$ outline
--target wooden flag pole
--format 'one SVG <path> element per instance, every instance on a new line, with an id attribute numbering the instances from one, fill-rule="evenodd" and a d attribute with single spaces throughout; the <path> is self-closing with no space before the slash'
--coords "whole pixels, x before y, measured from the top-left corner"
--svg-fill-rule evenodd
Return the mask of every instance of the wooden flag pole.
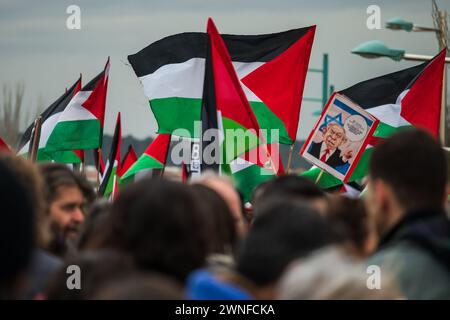
<path id="1" fill-rule="evenodd" d="M 292 161 L 292 156 L 295 143 L 295 141 L 291 146 L 289 152 L 288 162 L 287 167 L 286 174 L 289 174 L 290 172 L 291 165 Z"/>
<path id="2" fill-rule="evenodd" d="M 324 172 L 325 171 L 321 169 L 319 174 L 317 178 L 316 179 L 315 184 L 319 184 L 318 183 L 322 176 Z"/>
<path id="3" fill-rule="evenodd" d="M 42 121 L 42 117 L 40 116 L 35 120 L 34 125 L 32 139 L 30 142 L 29 158 L 32 162 L 36 162 L 38 151 L 40 138 Z"/>

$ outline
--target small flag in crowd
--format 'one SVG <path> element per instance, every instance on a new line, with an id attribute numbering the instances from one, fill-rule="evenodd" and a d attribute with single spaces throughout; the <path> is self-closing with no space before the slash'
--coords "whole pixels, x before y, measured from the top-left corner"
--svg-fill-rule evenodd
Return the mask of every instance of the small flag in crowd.
<path id="1" fill-rule="evenodd" d="M 93 149 L 101 147 L 102 143 L 106 98 L 108 83 L 110 63 L 109 58 L 103 71 L 93 79 L 77 93 L 59 118 L 55 127 L 48 140 L 47 149 L 51 151 L 86 149 Z"/>
<path id="2" fill-rule="evenodd" d="M 116 124 L 110 152 L 108 159 L 106 163 L 104 172 L 99 188 L 98 192 L 99 196 L 102 196 L 107 198 L 114 199 L 118 195 L 119 189 L 119 181 L 118 172 L 120 172 L 121 160 L 120 152 L 122 136 L 121 138 L 121 116 L 120 111 L 117 116 Z"/>
<path id="3" fill-rule="evenodd" d="M 163 169 L 165 166 L 169 147 L 171 139 L 171 134 L 159 134 L 150 144 L 142 155 L 138 159 L 122 176 L 122 181 L 138 174 L 145 174 L 149 172 L 149 170 L 156 169 Z"/>
<path id="4" fill-rule="evenodd" d="M 70 149 L 65 152 L 56 152 L 48 149 L 48 141 L 50 136 L 54 130 L 57 122 L 61 115 L 73 98 L 81 88 L 81 75 L 80 78 L 60 97 L 43 112 L 40 115 L 42 119 L 40 138 L 37 153 L 37 161 L 50 161 L 54 160 L 59 162 L 68 163 L 78 163 L 82 160 Z M 27 156 L 30 148 L 30 138 L 35 124 L 31 124 L 24 133 L 19 144 L 18 155 Z"/>

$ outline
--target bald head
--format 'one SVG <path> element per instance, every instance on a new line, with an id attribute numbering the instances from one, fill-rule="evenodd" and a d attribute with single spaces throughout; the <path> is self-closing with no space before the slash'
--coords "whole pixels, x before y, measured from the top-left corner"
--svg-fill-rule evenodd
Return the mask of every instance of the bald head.
<path id="1" fill-rule="evenodd" d="M 246 228 L 243 217 L 242 212 L 242 205 L 241 200 L 238 193 L 233 184 L 231 179 L 225 177 L 207 173 L 195 182 L 206 186 L 217 192 L 225 201 L 229 207 L 234 219 L 235 223 L 236 231 L 239 236 L 243 236 L 246 232 Z"/>

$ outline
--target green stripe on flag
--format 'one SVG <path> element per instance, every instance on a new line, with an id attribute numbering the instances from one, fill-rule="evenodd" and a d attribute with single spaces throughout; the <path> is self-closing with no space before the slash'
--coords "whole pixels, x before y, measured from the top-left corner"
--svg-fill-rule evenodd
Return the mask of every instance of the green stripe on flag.
<path id="1" fill-rule="evenodd" d="M 289 136 L 286 129 L 284 124 L 266 105 L 262 102 L 257 102 L 251 101 L 250 105 L 258 121 L 261 130 L 266 129 L 267 131 L 267 136 L 263 138 L 265 138 L 267 143 L 270 144 L 273 142 L 279 142 L 279 143 L 291 145 L 293 142 Z M 278 129 L 279 141 L 272 141 L 270 130 L 273 129 Z"/>
<path id="2" fill-rule="evenodd" d="M 364 151 L 361 157 L 350 178 L 349 182 L 357 181 L 363 178 L 367 175 L 370 158 L 374 148 L 369 148 Z M 342 184 L 340 180 L 328 173 L 324 172 L 321 177 L 317 184 L 322 188 L 330 188 L 338 186 Z M 315 167 L 299 175 L 309 178 L 315 182 L 320 173 L 321 169 L 316 167 Z"/>
<path id="3" fill-rule="evenodd" d="M 154 99 L 150 100 L 149 104 L 158 124 L 158 134 L 171 134 L 178 129 L 184 129 L 188 131 L 184 134 L 177 134 L 181 136 L 199 138 L 199 132 L 195 132 L 194 121 L 200 121 L 202 99 L 174 97 L 168 97 L 170 98 Z"/>
<path id="4" fill-rule="evenodd" d="M 45 148 L 47 152 L 54 151 L 67 150 L 94 149 L 100 146 L 101 133 L 100 122 L 96 119 L 88 119 L 90 120 L 64 121 L 60 122 L 56 125 L 47 142 Z"/>
<path id="5" fill-rule="evenodd" d="M 407 126 L 395 127 L 389 125 L 383 122 L 379 122 L 379 123 L 375 131 L 374 132 L 373 136 L 381 138 L 386 138 L 390 136 L 398 131 L 406 129 L 411 128 L 411 126 Z"/>
<path id="6" fill-rule="evenodd" d="M 198 138 L 198 132 L 195 132 L 194 122 L 200 120 L 202 99 L 194 98 L 170 97 L 150 100 L 149 104 L 152 111 L 158 124 L 158 134 L 164 133 L 171 134 L 178 129 L 184 129 L 188 131 L 181 136 Z M 287 132 L 283 122 L 262 102 L 250 101 L 250 105 L 258 121 L 260 128 L 268 130 L 267 135 L 267 143 L 272 143 L 271 138 L 270 129 L 279 129 L 279 143 L 291 145 L 293 143 Z"/>
<path id="7" fill-rule="evenodd" d="M 72 151 L 55 151 L 57 152 L 53 152 L 49 153 L 51 157 L 52 157 L 54 161 L 62 163 L 81 163 L 81 159 Z"/>
<path id="8" fill-rule="evenodd" d="M 236 158 L 259 145 L 259 138 L 253 133 L 235 121 L 225 117 L 223 117 L 222 120 L 224 132 L 223 155 L 223 159 L 225 163 L 229 163 Z"/>
<path id="9" fill-rule="evenodd" d="M 270 171 L 257 165 L 251 165 L 233 174 L 232 177 L 236 187 L 242 194 L 245 202 L 250 202 L 252 195 L 253 191 L 258 185 L 275 177 L 275 175 Z"/>
<path id="10" fill-rule="evenodd" d="M 138 172 L 142 170 L 149 169 L 160 169 L 165 168 L 163 164 L 152 157 L 146 154 L 143 154 L 125 173 L 122 177 L 121 179 L 122 181 L 134 175 Z"/>

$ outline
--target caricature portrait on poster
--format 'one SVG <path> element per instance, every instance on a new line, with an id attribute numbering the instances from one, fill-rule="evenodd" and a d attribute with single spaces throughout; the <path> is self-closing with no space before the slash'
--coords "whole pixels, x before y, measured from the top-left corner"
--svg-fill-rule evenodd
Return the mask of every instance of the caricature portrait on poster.
<path id="1" fill-rule="evenodd" d="M 300 154 L 306 159 L 313 164 L 344 182 L 348 181 L 351 174 L 375 129 L 379 121 L 374 117 L 344 95 L 338 94 L 334 94 L 330 99 L 304 145 Z"/>

